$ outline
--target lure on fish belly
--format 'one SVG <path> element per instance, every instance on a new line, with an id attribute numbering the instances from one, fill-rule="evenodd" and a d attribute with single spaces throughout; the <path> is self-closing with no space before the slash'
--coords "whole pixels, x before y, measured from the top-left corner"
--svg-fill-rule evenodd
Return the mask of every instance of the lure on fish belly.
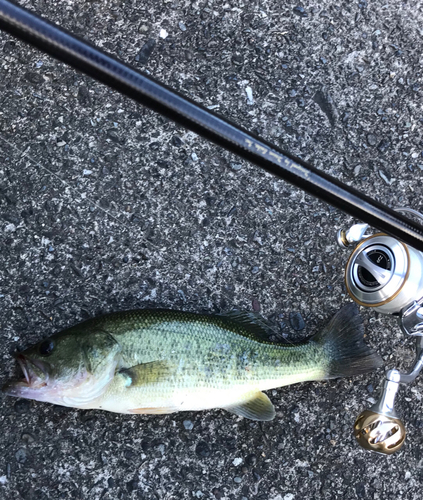
<path id="1" fill-rule="evenodd" d="M 232 313 L 226 316 L 213 316 L 166 310 L 140 310 L 115 313 L 87 321 L 52 336 L 15 356 L 25 376 L 22 380 L 8 382 L 2 391 L 9 395 L 78 408 L 102 409 L 114 412 L 133 414 L 163 414 L 181 411 L 223 408 L 238 415 L 255 420 L 272 420 L 276 414 L 273 405 L 262 391 L 295 383 L 356 375 L 375 369 L 381 365 L 381 358 L 364 343 L 362 321 L 354 304 L 347 304 L 336 314 L 322 332 L 299 344 L 273 343 L 268 341 L 268 334 L 254 315 L 247 313 Z"/>

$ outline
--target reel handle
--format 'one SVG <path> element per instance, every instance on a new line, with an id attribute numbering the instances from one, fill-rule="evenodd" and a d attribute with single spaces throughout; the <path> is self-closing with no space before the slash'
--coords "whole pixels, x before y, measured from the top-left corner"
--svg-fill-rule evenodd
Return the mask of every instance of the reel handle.
<path id="1" fill-rule="evenodd" d="M 354 425 L 354 434 L 360 446 L 365 449 L 383 454 L 392 454 L 399 450 L 404 444 L 406 434 L 406 430 L 403 423 L 398 417 L 395 411 L 394 406 L 395 399 L 399 386 L 400 373 L 395 370 L 392 370 L 388 373 L 393 375 L 394 380 L 386 379 L 378 402 L 370 409 L 363 411 L 357 418 Z"/>
<path id="2" fill-rule="evenodd" d="M 423 336 L 416 336 L 416 355 L 413 366 L 408 373 L 402 373 L 395 369 L 388 370 L 378 402 L 369 409 L 364 411 L 358 416 L 354 425 L 354 434 L 360 446 L 368 450 L 384 454 L 392 454 L 399 450 L 403 445 L 406 437 L 406 430 L 403 423 L 399 418 L 395 410 L 395 400 L 400 384 L 407 384 L 412 382 L 416 379 L 423 367 Z"/>

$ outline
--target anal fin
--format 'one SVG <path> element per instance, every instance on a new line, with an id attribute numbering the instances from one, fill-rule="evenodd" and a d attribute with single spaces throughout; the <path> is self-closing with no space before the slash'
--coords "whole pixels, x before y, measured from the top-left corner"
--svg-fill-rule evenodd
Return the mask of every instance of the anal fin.
<path id="1" fill-rule="evenodd" d="M 257 392 L 252 394 L 250 399 L 247 399 L 229 407 L 223 408 L 234 414 L 253 420 L 260 421 L 271 421 L 275 416 L 275 410 L 273 405 L 267 395 L 262 392 Z"/>

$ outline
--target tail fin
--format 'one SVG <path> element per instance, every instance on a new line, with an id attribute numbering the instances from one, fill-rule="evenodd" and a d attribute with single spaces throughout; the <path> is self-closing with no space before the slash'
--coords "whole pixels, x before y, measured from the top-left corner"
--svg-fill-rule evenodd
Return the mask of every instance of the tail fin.
<path id="1" fill-rule="evenodd" d="M 345 377 L 362 374 L 375 369 L 382 365 L 382 360 L 379 355 L 365 344 L 363 338 L 364 330 L 361 317 L 357 307 L 354 303 L 350 303 L 342 308 L 331 320 L 327 326 L 318 334 L 312 337 L 311 341 L 315 342 L 323 348 L 327 355 L 329 362 L 327 374 L 325 378 L 329 378 Z"/>

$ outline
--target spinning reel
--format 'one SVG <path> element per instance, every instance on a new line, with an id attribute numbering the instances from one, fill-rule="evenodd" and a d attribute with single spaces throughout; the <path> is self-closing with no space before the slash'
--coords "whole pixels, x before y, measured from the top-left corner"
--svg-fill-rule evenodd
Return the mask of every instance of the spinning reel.
<path id="1" fill-rule="evenodd" d="M 358 417 L 354 426 L 355 437 L 363 448 L 385 454 L 392 454 L 401 448 L 405 439 L 406 431 L 394 408 L 395 399 L 400 384 L 408 384 L 415 380 L 423 367 L 423 253 L 410 247 L 391 236 L 381 233 L 373 235 L 365 235 L 369 224 L 357 224 L 346 230 L 340 230 L 337 235 L 337 242 L 343 249 L 356 245 L 346 265 L 345 280 L 348 292 L 354 301 L 360 305 L 373 308 L 380 313 L 397 316 L 401 330 L 407 335 L 416 338 L 416 357 L 413 365 L 408 373 L 402 373 L 396 369 L 389 370 L 386 374 L 378 401 L 369 409 L 362 412 Z M 413 209 L 401 208 L 397 211 L 409 213 L 423 219 L 423 215 Z"/>

